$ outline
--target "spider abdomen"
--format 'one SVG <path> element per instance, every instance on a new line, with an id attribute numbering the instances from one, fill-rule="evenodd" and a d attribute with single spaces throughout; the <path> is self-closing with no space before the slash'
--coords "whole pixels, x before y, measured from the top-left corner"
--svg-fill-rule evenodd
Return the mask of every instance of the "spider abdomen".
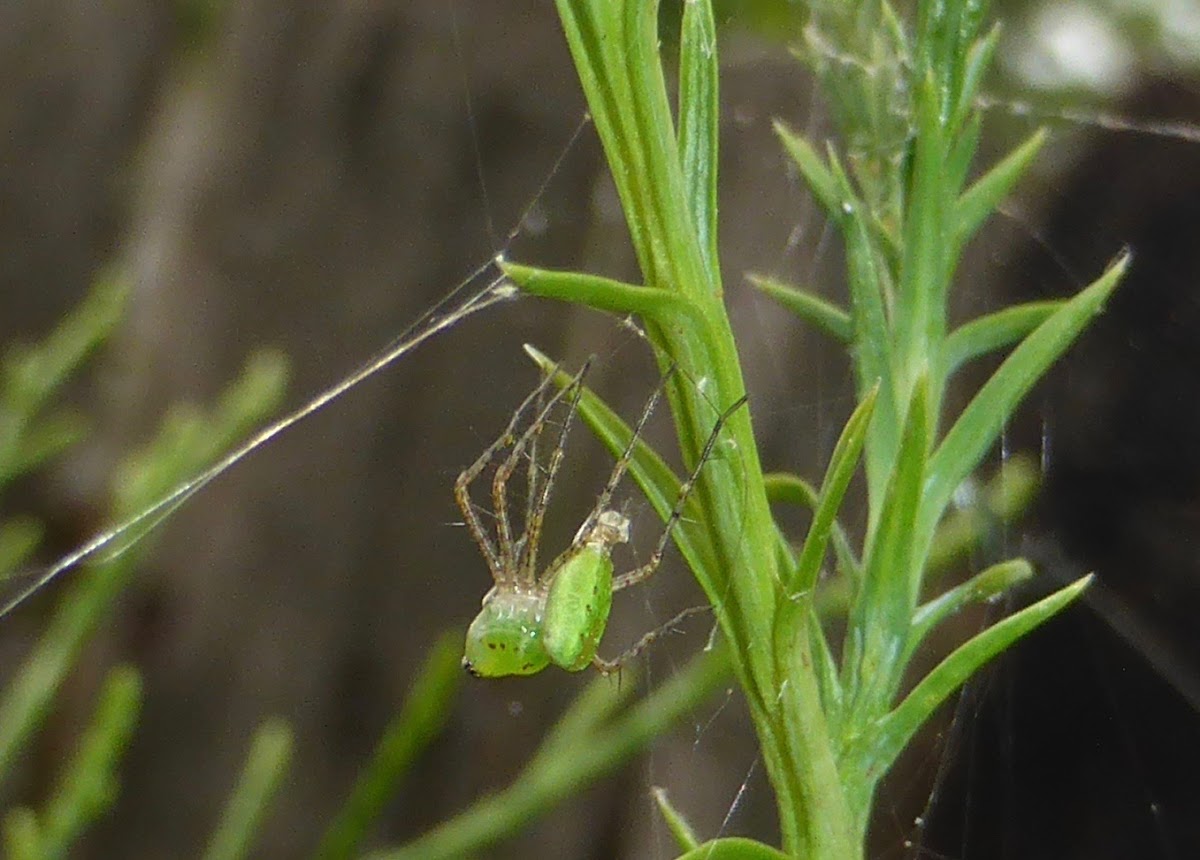
<path id="1" fill-rule="evenodd" d="M 580 671 L 591 664 L 606 626 L 612 604 L 613 566 L 607 546 L 584 543 L 563 560 L 553 577 L 547 597 L 543 622 L 543 645 L 551 662 L 569 671 Z"/>
<path id="2" fill-rule="evenodd" d="M 498 588 L 488 595 L 480 612 L 470 626 L 466 638 L 463 665 L 466 670 L 477 677 L 495 677 L 533 674 L 545 668 L 550 662 L 542 641 L 544 596 L 537 592 L 516 590 L 511 588 Z"/>

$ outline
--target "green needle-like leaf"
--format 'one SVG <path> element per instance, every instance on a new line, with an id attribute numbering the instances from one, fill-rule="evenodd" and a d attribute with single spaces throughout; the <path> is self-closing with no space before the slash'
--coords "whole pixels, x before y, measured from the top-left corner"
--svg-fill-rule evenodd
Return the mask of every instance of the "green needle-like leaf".
<path id="1" fill-rule="evenodd" d="M 836 221 L 841 221 L 845 214 L 843 206 L 846 199 L 834 175 L 817 152 L 804 137 L 789 129 L 787 125 L 778 120 L 773 123 L 774 130 L 800 171 L 813 195 L 831 218 Z"/>
<path id="2" fill-rule="evenodd" d="M 1021 399 L 1056 359 L 1063 354 L 1090 319 L 1100 312 L 1106 300 L 1118 283 L 1129 262 L 1129 255 L 1122 255 L 1098 280 L 1071 299 L 1022 341 L 969 403 L 945 437 L 930 461 L 929 480 L 918 535 L 922 541 L 928 539 L 955 489 L 977 465 L 997 438 Z"/>
<path id="3" fill-rule="evenodd" d="M 849 722 L 857 727 L 893 696 L 903 670 L 895 658 L 903 650 L 917 596 L 921 566 L 911 536 L 924 489 L 931 417 L 928 412 L 929 385 L 923 376 L 916 382 L 894 470 L 881 508 L 887 515 L 869 525 L 862 584 L 853 606 L 846 635 L 843 685 L 853 711 Z"/>
<path id="4" fill-rule="evenodd" d="M 976 111 L 972 113 L 957 138 L 953 140 L 947 158 L 945 173 L 946 177 L 946 188 L 956 190 L 963 188 L 966 183 L 972 167 L 982 133 L 983 119 L 982 114 Z"/>
<path id="5" fill-rule="evenodd" d="M 947 338 L 944 358 L 946 376 L 950 375 L 966 362 L 1012 345 L 1030 333 L 1051 316 L 1066 303 L 1061 300 L 1053 300 L 1027 303 L 1006 308 L 980 317 L 962 325 Z"/>
<path id="6" fill-rule="evenodd" d="M 751 274 L 746 277 L 755 287 L 790 311 L 840 342 L 848 345 L 853 339 L 853 322 L 849 313 L 832 303 L 810 293 L 765 276 Z"/>
<path id="7" fill-rule="evenodd" d="M 683 816 L 671 803 L 667 796 L 666 788 L 656 787 L 652 789 L 652 795 L 668 828 L 680 849 L 686 852 L 699 846 L 699 841 L 693 829 Z"/>
<path id="8" fill-rule="evenodd" d="M 500 265 L 506 275 L 524 291 L 532 295 L 583 303 L 594 308 L 622 314 L 637 314 L 647 319 L 665 323 L 678 316 L 695 317 L 698 312 L 694 304 L 681 294 L 666 289 L 632 285 L 599 276 L 572 272 L 540 269 L 500 260 Z"/>
<path id="9" fill-rule="evenodd" d="M 996 209 L 1026 171 L 1046 140 L 1047 134 L 1043 128 L 1034 133 L 980 178 L 960 196 L 954 210 L 954 218 L 957 242 L 962 243 L 974 235 L 982 224 Z"/>
<path id="10" fill-rule="evenodd" d="M 701 252 L 715 286 L 719 283 L 717 240 L 717 183 L 719 118 L 717 36 L 710 3 L 690 2 L 684 4 L 680 49 L 679 92 L 679 151 L 685 189 Z"/>
<path id="11" fill-rule="evenodd" d="M 939 98 L 934 78 L 926 74 L 922 79 L 913 81 L 914 117 L 917 125 L 913 148 L 909 194 L 910 201 L 902 227 L 903 246 L 896 301 L 892 306 L 896 347 L 896 371 L 900 388 L 896 395 L 903 403 L 908 397 L 907 387 L 930 361 L 930 350 L 938 350 L 944 337 L 946 306 L 945 298 L 950 276 L 945 250 L 949 245 L 945 215 L 949 200 L 944 175 L 947 149 Z M 931 379 L 931 405 L 937 407 L 940 380 Z"/>
<path id="12" fill-rule="evenodd" d="M 831 157 L 831 164 L 842 192 L 850 202 L 850 215 L 844 219 L 854 336 L 855 365 L 860 396 L 878 385 L 879 389 L 877 412 L 883 416 L 876 421 L 875 437 L 866 452 L 868 487 L 871 497 L 881 497 L 899 438 L 903 417 L 897 403 L 893 367 L 895 337 L 888 317 L 886 296 L 888 277 L 873 243 L 870 220 L 861 203 L 854 199 L 851 184 L 839 162 Z"/>
<path id="13" fill-rule="evenodd" d="M 960 128 L 974 108 L 976 98 L 979 94 L 981 85 L 994 55 L 1000 34 L 1000 25 L 993 26 L 986 36 L 973 44 L 969 50 L 964 68 L 962 82 L 954 114 L 951 123 L 951 128 Z"/>
<path id="14" fill-rule="evenodd" d="M 991 600 L 1032 577 L 1033 569 L 1025 559 L 1014 559 L 994 565 L 918 608 L 914 616 L 906 653 L 910 656 L 930 632 L 939 624 L 969 604 Z"/>
<path id="15" fill-rule="evenodd" d="M 102 690 L 92 724 L 83 738 L 75 755 L 65 771 L 60 785 L 42 817 L 39 857 L 48 860 L 68 856 L 72 844 L 86 828 L 115 802 L 117 792 L 115 770 L 136 725 L 142 694 L 140 677 L 134 667 L 122 666 L 111 671 Z"/>
<path id="16" fill-rule="evenodd" d="M 87 422 L 81 415 L 70 409 L 57 409 L 39 417 L 25 426 L 18 450 L 13 453 L 13 459 L 4 476 L 5 481 L 13 475 L 29 472 L 62 453 L 82 439 L 87 431 Z"/>
<path id="17" fill-rule="evenodd" d="M 876 728 L 877 734 L 871 749 L 860 751 L 865 758 L 859 760 L 883 768 L 889 767 L 917 731 L 933 712 L 971 676 L 993 657 L 1010 646 L 1023 636 L 1051 618 L 1080 595 L 1093 579 L 1090 574 L 988 628 L 960 646 L 933 669 Z"/>
<path id="18" fill-rule="evenodd" d="M 819 502 L 819 491 L 809 483 L 798 476 L 788 473 L 769 473 L 764 476 L 764 487 L 772 504 L 786 503 L 800 506 L 815 512 Z M 861 576 L 861 566 L 843 526 L 835 519 L 832 525 L 831 534 L 839 569 L 857 583 Z M 794 563 L 789 566 L 789 577 L 784 581 L 795 581 L 798 577 L 798 563 Z"/>
<path id="19" fill-rule="evenodd" d="M 105 339 L 120 319 L 128 296 L 128 282 L 116 273 L 106 273 L 98 278 L 84 302 L 63 319 L 49 336 L 36 347 L 13 348 L 5 357 L 2 366 L 5 405 L 27 415 L 36 413 L 60 387 L 91 351 Z"/>
<path id="20" fill-rule="evenodd" d="M 419 672 L 398 715 L 389 723 L 367 767 L 359 777 L 350 796 L 323 836 L 315 855 L 320 860 L 340 860 L 356 856 L 359 845 L 416 758 L 438 734 L 449 715 L 463 672 L 461 666 L 462 637 L 460 630 L 443 635 L 434 645 Z"/>
<path id="21" fill-rule="evenodd" d="M 804 592 L 814 588 L 825 556 L 830 534 L 851 480 L 857 468 L 860 456 L 874 412 L 877 393 L 876 389 L 871 391 L 850 416 L 836 445 L 826 472 L 811 525 L 798 560 L 796 580 L 787 584 L 790 593 Z"/>
<path id="22" fill-rule="evenodd" d="M 204 860 L 239 860 L 247 855 L 257 833 L 259 825 L 286 772 L 291 755 L 293 741 L 291 729 L 281 719 L 271 719 L 264 723 L 256 732 L 242 773 L 203 856 Z"/>

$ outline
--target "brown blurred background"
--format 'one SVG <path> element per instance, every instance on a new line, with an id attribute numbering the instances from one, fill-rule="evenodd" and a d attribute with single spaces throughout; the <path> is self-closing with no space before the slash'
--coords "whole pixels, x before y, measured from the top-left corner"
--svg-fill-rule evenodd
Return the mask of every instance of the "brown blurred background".
<path id="1" fill-rule="evenodd" d="M 76 395 L 97 420 L 97 431 L 67 467 L 24 489 L 20 503 L 49 521 L 61 552 L 103 525 L 107 472 L 175 400 L 212 398 L 261 344 L 281 347 L 292 359 L 291 403 L 343 375 L 498 250 L 579 126 L 584 109 L 552 6 L 547 0 L 201 4 L 40 0 L 0 10 L 0 248 L 0 335 L 43 332 L 83 294 L 100 265 L 118 263 L 135 287 L 128 322 Z M 194 855 L 217 817 L 256 724 L 277 713 L 297 730 L 295 763 L 259 844 L 259 857 L 302 857 L 338 806 L 437 633 L 467 623 L 490 581 L 450 498 L 453 478 L 493 437 L 536 377 L 519 346 L 527 340 L 572 363 L 599 355 L 592 383 L 627 414 L 635 413 L 656 378 L 641 344 L 611 318 L 525 299 L 464 322 L 243 463 L 172 519 L 153 558 L 66 689 L 17 798 L 37 796 L 39 764 L 57 761 L 86 715 L 101 674 L 115 659 L 134 659 L 146 674 L 146 708 L 122 773 L 121 798 L 77 856 L 167 858 Z M 879 856 L 904 856 L 916 812 L 930 813 L 929 857 L 1189 856 L 1199 842 L 1170 826 L 1196 797 L 1182 772 L 1159 778 L 1137 737 L 1179 724 L 1175 743 L 1195 749 L 1197 718 L 1162 662 L 1146 658 L 1145 636 L 1115 636 L 1120 677 L 1136 677 L 1161 697 L 1163 714 L 1138 710 L 1147 694 L 1106 687 L 1116 705 L 1083 707 L 1124 732 L 1133 759 L 1071 722 L 1100 752 L 1061 764 L 1048 823 L 1033 825 L 1024 806 L 994 802 L 956 769 L 973 748 L 1029 750 L 1049 768 L 1063 744 L 1027 745 L 1014 717 L 1019 691 L 993 702 L 986 682 L 968 692 L 965 725 L 998 726 L 995 742 L 975 741 L 961 723 L 932 738 L 881 805 Z M 722 258 L 766 463 L 816 477 L 850 405 L 848 370 L 836 351 L 750 294 L 740 274 L 764 271 L 838 290 L 838 245 L 789 173 L 769 130 L 775 115 L 821 134 L 821 111 L 799 66 L 771 41 L 730 32 L 723 85 Z M 581 858 L 674 856 L 649 804 L 648 787 L 663 784 L 706 836 L 724 830 L 774 839 L 772 805 L 736 695 L 714 703 L 648 755 L 487 856 Z M 1070 182 L 1071 164 L 1113 133 L 1065 134 L 1041 181 L 974 258 L 989 276 L 965 291 L 974 310 L 1014 298 L 1063 294 L 1087 282 L 1122 243 L 1148 244 L 1159 194 L 1197 197 L 1174 179 L 1198 144 L 1178 143 L 1178 152 L 1102 151 L 1097 174 Z M 1194 403 L 1189 364 L 1166 346 L 1133 379 L 1115 380 L 1132 340 L 1117 315 L 1086 352 L 1097 400 L 1070 398 L 1085 370 L 1038 396 L 1027 429 L 1014 430 L 1013 444 L 1041 451 L 1042 416 L 1054 415 L 1049 499 L 1030 530 L 1033 551 L 1073 569 L 1118 569 L 1113 548 L 1088 544 L 1100 523 L 1070 499 L 1081 469 L 1094 499 L 1113 487 L 1103 465 L 1158 440 L 1169 465 L 1200 428 L 1121 398 L 1173 367 L 1161 403 Z M 551 672 L 525 681 L 467 684 L 446 732 L 409 777 L 377 834 L 380 845 L 411 837 L 510 779 L 584 679 Z M 511 257 L 637 278 L 597 145 L 586 127 L 538 200 Z M 1167 609 L 1194 598 L 1197 572 L 1189 524 L 1198 486 L 1185 461 L 1160 468 L 1177 482 L 1169 513 L 1145 521 L 1168 535 L 1117 553 L 1139 588 L 1165 568 L 1155 553 L 1176 551 Z M 609 642 L 625 643 L 697 598 L 685 569 L 673 558 L 645 591 L 618 605 Z M 1138 827 L 1150 820 L 1149 842 L 1111 840 L 1088 791 L 1123 777 L 1088 778 L 1108 755 L 1139 798 L 1114 801 Z M 607 460 L 580 437 L 571 485 L 556 498 L 566 514 L 547 540 L 565 543 L 607 470 Z M 1194 267 L 1153 299 L 1161 314 L 1143 337 L 1160 346 L 1157 327 L 1193 343 Z M 1053 193 L 1107 188 L 1110 176 L 1128 177 L 1128 189 L 1079 206 L 1106 229 L 1054 215 Z M 705 642 L 703 623 L 652 654 L 644 669 L 653 681 Z M 1191 655 L 1195 625 L 1163 621 L 1150 603 L 1144 624 Z M 3 622 L 14 641 L 30 634 L 54 589 Z M 1153 109 L 1192 123 L 1199 119 L 1182 90 Z M 1050 661 L 1023 649 L 1004 692 Z M 1027 833 L 1025 840 L 968 838 L 995 811 L 998 833 Z M 1128 434 L 1090 432 L 1113 413 L 1136 419 Z M 1170 218 L 1186 248 L 1198 222 L 1186 210 Z M 1087 606 L 1079 611 L 1106 637 L 1117 623 Z M 1018 786 L 1014 752 L 990 785 Z M 1126 853 L 1084 853 L 1083 831 Z M 1025 538 L 1014 530 L 987 552 L 1019 551 Z M 1094 248 L 1063 262 L 1078 235 L 1095 236 Z M 1165 249 L 1171 272 L 1195 261 Z M 1185 659 L 1173 677 L 1195 678 L 1196 662 Z M 1149 166 L 1165 179 L 1157 185 L 1134 178 Z M 1145 796 L 1170 810 L 1147 819 Z M 1086 666 L 1103 651 L 1090 648 L 1070 666 Z M 654 539 L 646 519 L 634 544 Z M 1150 421 L 1177 428 L 1167 438 Z"/>

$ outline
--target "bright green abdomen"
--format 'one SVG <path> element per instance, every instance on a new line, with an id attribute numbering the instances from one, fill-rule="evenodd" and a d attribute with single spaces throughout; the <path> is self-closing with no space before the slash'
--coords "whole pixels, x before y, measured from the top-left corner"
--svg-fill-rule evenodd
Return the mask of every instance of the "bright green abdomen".
<path id="1" fill-rule="evenodd" d="M 469 627 L 466 637 L 463 666 L 476 677 L 494 677 L 534 674 L 547 666 L 549 662 L 541 638 L 543 606 L 541 595 L 524 591 L 498 590 L 489 596 L 477 617 Z"/>
<path id="2" fill-rule="evenodd" d="M 569 671 L 580 671 L 591 664 L 606 626 L 611 607 L 613 566 L 607 551 L 598 547 L 586 545 L 565 560 L 555 574 L 547 596 L 543 622 L 543 646 L 551 662 Z"/>

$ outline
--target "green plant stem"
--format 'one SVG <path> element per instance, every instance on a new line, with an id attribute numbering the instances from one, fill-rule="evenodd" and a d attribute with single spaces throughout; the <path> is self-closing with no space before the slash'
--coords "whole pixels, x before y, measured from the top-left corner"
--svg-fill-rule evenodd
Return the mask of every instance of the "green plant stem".
<path id="1" fill-rule="evenodd" d="M 712 223 L 716 204 L 711 194 L 717 131 L 715 42 L 699 38 L 681 40 L 680 68 L 685 81 L 704 80 L 704 86 L 684 87 L 693 100 L 680 102 L 680 139 L 676 137 L 658 50 L 657 3 L 634 0 L 598 3 L 588 0 L 557 0 L 560 17 L 623 207 L 646 287 L 671 291 L 688 300 L 695 310 L 644 321 L 663 367 L 673 360 L 684 370 L 671 381 L 668 391 L 685 466 L 693 467 L 717 414 L 746 393 L 736 347 L 723 304 L 719 263 L 706 225 Z M 813 830 L 803 821 L 837 820 L 822 807 L 840 803 L 836 780 L 808 793 L 815 804 L 805 809 L 794 777 L 798 771 L 789 737 L 804 737 L 806 744 L 829 744 L 807 709 L 786 715 L 778 694 L 782 681 L 770 644 L 781 585 L 777 533 L 766 496 L 749 410 L 739 410 L 725 426 L 731 447 L 719 451 L 703 472 L 695 492 L 702 504 L 719 567 L 693 571 L 708 595 L 731 647 L 734 668 L 755 718 L 765 764 L 779 796 L 780 824 L 786 851 L 806 853 L 805 834 Z M 683 32 L 701 32 L 712 23 L 709 2 L 687 3 Z M 571 301 L 580 299 L 565 283 L 562 289 L 542 293 Z M 811 673 L 814 667 L 801 661 L 788 668 Z M 704 178 L 684 175 L 683 159 Z M 803 684 L 818 687 L 814 676 Z"/>

